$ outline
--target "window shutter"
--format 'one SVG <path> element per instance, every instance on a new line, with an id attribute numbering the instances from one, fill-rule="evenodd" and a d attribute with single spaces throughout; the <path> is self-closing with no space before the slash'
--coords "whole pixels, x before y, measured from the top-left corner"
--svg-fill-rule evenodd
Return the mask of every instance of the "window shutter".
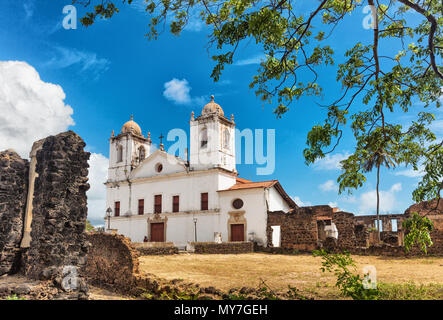
<path id="1" fill-rule="evenodd" d="M 116 217 L 120 216 L 120 203 L 118 200 L 116 203 L 115 201 L 115 205 L 114 209 L 115 215 Z"/>
<path id="2" fill-rule="evenodd" d="M 173 196 L 173 212 L 179 212 L 179 196 Z"/>
<path id="3" fill-rule="evenodd" d="M 144 199 L 139 199 L 138 204 L 138 213 L 139 215 L 143 215 L 144 213 Z"/>
<path id="4" fill-rule="evenodd" d="M 162 211 L 162 195 L 155 195 L 154 204 L 154 213 L 161 213 Z"/>
<path id="5" fill-rule="evenodd" d="M 201 210 L 208 210 L 208 193 L 201 193 Z"/>

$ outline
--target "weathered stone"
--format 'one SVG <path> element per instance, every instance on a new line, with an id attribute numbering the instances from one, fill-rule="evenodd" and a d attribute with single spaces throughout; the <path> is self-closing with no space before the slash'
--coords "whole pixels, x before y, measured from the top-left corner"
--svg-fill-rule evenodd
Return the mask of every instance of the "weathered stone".
<path id="1" fill-rule="evenodd" d="M 207 242 L 191 242 L 191 245 L 194 249 L 194 253 L 199 254 L 232 254 L 249 253 L 254 251 L 254 244 L 251 242 L 227 242 L 223 243 Z"/>
<path id="2" fill-rule="evenodd" d="M 63 280 L 72 277 L 77 277 L 84 263 L 88 245 L 84 231 L 86 223 L 87 211 L 87 203 L 86 192 L 89 188 L 88 179 L 88 161 L 90 154 L 84 151 L 85 144 L 81 138 L 71 130 L 48 138 L 44 139 L 42 146 L 37 152 L 36 157 L 37 161 L 36 170 L 38 176 L 35 181 L 31 230 L 31 244 L 26 256 L 24 269 L 25 275 L 32 279 L 49 280 L 55 280 L 59 287 L 63 287 Z M 85 293 L 86 288 L 73 286 L 73 290 Z M 77 278 L 77 283 L 82 282 L 81 278 Z"/>
<path id="3" fill-rule="evenodd" d="M 19 259 L 20 252 L 19 247 L 22 235 L 23 223 L 23 219 L 25 210 L 27 193 L 28 177 L 28 161 L 21 158 L 18 154 L 11 150 L 8 150 L 0 153 L 0 275 L 12 272 L 15 264 Z"/>

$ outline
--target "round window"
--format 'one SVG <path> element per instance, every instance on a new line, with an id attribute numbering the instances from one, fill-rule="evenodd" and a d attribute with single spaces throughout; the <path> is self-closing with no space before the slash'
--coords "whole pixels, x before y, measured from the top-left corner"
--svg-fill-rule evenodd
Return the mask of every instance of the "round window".
<path id="1" fill-rule="evenodd" d="M 156 172 L 160 173 L 163 169 L 163 165 L 160 163 L 157 164 L 155 170 L 156 168 Z"/>
<path id="2" fill-rule="evenodd" d="M 236 209 L 240 209 L 242 208 L 244 203 L 243 202 L 241 199 L 236 199 L 232 202 L 232 206 Z"/>

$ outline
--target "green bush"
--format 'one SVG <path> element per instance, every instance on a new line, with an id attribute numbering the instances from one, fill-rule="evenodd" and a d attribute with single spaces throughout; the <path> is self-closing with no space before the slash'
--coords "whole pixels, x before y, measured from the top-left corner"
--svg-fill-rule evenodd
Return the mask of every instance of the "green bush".
<path id="1" fill-rule="evenodd" d="M 379 289 L 365 289 L 363 283 L 364 278 L 357 274 L 354 274 L 355 270 L 355 264 L 349 253 L 349 252 L 330 254 L 323 250 L 314 250 L 312 255 L 323 257 L 321 272 L 332 272 L 336 275 L 337 279 L 335 286 L 339 289 L 344 296 L 349 297 L 355 300 L 374 300 L 378 298 L 379 294 Z M 351 267 L 354 270 L 350 270 Z"/>

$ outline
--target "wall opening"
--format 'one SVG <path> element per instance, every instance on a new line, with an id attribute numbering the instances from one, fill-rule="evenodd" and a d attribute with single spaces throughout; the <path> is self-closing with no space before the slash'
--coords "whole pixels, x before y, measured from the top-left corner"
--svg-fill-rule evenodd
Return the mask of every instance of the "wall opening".
<path id="1" fill-rule="evenodd" d="M 272 232 L 272 243 L 273 247 L 280 247 L 281 245 L 281 227 L 279 226 L 271 226 Z"/>

